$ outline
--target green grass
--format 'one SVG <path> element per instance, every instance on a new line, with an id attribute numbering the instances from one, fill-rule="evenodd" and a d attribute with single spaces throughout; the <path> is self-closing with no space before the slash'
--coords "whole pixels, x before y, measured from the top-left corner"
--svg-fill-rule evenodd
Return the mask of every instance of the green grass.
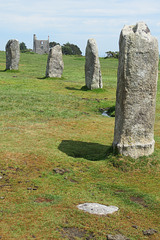
<path id="1" fill-rule="evenodd" d="M 118 60 L 114 59 L 100 59 L 104 89 L 91 91 L 84 88 L 85 82 L 84 68 L 85 58 L 76 56 L 64 56 L 64 71 L 61 79 L 45 78 L 45 71 L 47 60 L 47 55 L 29 54 L 21 54 L 19 71 L 5 71 L 5 53 L 0 51 L 0 154 L 0 191 L 0 235 L 2 239 L 63 239 L 106 239 L 106 235 L 121 233 L 133 240 L 143 240 L 149 238 L 143 235 L 142 231 L 151 228 L 160 231 L 159 225 L 160 217 L 160 177 L 159 173 L 160 159 L 160 88 L 158 82 L 155 128 L 155 151 L 152 156 L 135 159 L 112 154 L 112 146 L 114 131 L 114 117 L 109 118 L 102 116 L 102 109 L 109 109 L 114 116 Z M 115 214 L 107 216 L 90 215 L 79 210 L 76 205 L 85 202 L 97 202 L 102 204 L 118 206 L 120 210 Z M 160 233 L 155 233 L 150 239 L 160 239 Z M 56 173 L 55 168 L 64 169 L 64 174 Z M 132 225 L 138 226 L 136 230 Z"/>

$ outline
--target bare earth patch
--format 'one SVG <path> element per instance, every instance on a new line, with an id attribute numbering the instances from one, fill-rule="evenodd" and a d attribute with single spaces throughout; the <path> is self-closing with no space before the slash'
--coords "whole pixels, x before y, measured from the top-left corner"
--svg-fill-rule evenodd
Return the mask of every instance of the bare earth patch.
<path id="1" fill-rule="evenodd" d="M 89 233 L 85 230 L 80 229 L 73 227 L 64 227 L 61 233 L 62 233 L 62 237 L 71 240 L 77 239 L 78 236 L 78 238 L 87 239 L 85 240 L 95 239 L 94 236 L 94 234 L 93 233 Z"/>
<path id="2" fill-rule="evenodd" d="M 49 199 L 41 197 L 38 198 L 34 201 L 38 203 L 48 202 L 52 202 L 53 200 L 54 199 Z"/>
<path id="3" fill-rule="evenodd" d="M 130 200 L 143 206 L 144 207 L 148 207 L 148 206 L 144 200 L 143 198 L 139 197 L 132 196 L 131 195 Z"/>

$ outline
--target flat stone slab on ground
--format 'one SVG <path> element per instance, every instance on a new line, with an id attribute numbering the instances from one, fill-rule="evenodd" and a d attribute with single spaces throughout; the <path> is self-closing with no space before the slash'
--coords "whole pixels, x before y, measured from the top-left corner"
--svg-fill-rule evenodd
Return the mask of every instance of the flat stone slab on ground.
<path id="1" fill-rule="evenodd" d="M 86 211 L 84 212 L 89 212 L 91 214 L 104 215 L 111 214 L 119 210 L 119 208 L 115 206 L 108 206 L 97 203 L 85 203 L 83 204 L 79 204 L 77 207 L 81 210 Z"/>
<path id="2" fill-rule="evenodd" d="M 107 240 L 130 240 L 130 239 L 120 234 L 114 235 L 109 235 L 111 234 L 107 235 Z"/>

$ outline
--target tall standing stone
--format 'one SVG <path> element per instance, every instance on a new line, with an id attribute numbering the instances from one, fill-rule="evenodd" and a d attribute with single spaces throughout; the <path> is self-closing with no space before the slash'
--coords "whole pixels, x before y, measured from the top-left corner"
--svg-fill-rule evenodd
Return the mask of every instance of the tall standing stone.
<path id="1" fill-rule="evenodd" d="M 103 87 L 102 80 L 100 65 L 98 53 L 98 50 L 97 45 L 95 39 L 89 39 L 87 43 L 86 51 L 85 56 L 86 61 L 85 62 L 85 81 L 87 88 L 92 90 L 93 89 L 101 88 Z"/>
<path id="2" fill-rule="evenodd" d="M 18 70 L 20 57 L 20 52 L 19 41 L 15 39 L 12 39 L 8 41 L 6 45 L 6 70 Z"/>
<path id="3" fill-rule="evenodd" d="M 62 55 L 62 50 L 60 45 L 58 45 L 54 46 L 54 47 L 50 49 L 48 57 L 47 65 L 46 70 L 46 77 L 54 77 L 61 78 L 63 72 L 64 66 Z"/>
<path id="4" fill-rule="evenodd" d="M 156 95 L 158 72 L 158 60 L 159 62 L 158 44 L 157 39 L 151 35 L 150 30 L 144 22 L 140 22 L 133 26 L 124 26 L 120 35 L 119 45 L 120 49 L 119 56 L 118 77 L 116 99 L 115 128 L 114 135 L 113 148 L 117 150 L 121 154 L 135 158 L 152 154 L 154 150 L 154 125 L 155 115 Z"/>

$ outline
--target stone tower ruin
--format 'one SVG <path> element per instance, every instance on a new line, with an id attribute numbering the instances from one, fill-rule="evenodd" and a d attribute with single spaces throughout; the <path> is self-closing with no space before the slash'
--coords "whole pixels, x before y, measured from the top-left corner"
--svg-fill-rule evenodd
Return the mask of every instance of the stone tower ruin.
<path id="1" fill-rule="evenodd" d="M 33 52 L 40 54 L 46 54 L 44 53 L 48 54 L 49 52 L 49 37 L 48 35 L 48 40 L 37 40 L 36 34 L 34 34 L 33 37 Z"/>

